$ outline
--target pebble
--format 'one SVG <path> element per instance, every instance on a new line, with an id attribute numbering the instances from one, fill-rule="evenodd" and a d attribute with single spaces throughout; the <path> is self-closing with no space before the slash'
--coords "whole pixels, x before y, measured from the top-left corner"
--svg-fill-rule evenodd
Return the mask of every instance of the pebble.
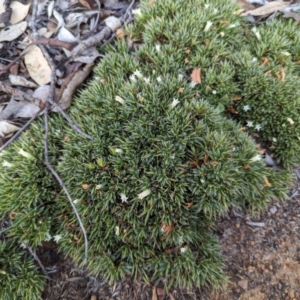
<path id="1" fill-rule="evenodd" d="M 270 213 L 273 214 L 275 214 L 277 211 L 277 207 L 276 206 L 272 206 L 270 209 Z"/>
<path id="2" fill-rule="evenodd" d="M 293 299 L 294 297 L 295 299 L 295 295 L 294 290 L 290 289 L 288 292 L 289 297 Z"/>
<path id="3" fill-rule="evenodd" d="M 246 280 L 242 280 L 238 281 L 238 285 L 245 290 L 247 290 L 248 286 L 248 280 L 244 279 Z"/>

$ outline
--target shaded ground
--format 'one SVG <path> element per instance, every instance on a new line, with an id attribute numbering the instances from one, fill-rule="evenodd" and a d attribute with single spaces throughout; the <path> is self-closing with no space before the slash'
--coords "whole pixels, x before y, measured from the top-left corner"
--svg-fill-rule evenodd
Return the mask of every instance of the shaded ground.
<path id="1" fill-rule="evenodd" d="M 111 286 L 99 279 L 90 276 L 85 272 L 75 267 L 69 259 L 57 254 L 55 244 L 48 242 L 39 254 L 44 264 L 48 269 L 56 272 L 49 275 L 54 279 L 48 282 L 43 295 L 43 300 L 73 299 L 83 299 L 100 300 L 104 299 L 141 300 L 185 299 L 214 300 L 292 300 L 300 299 L 300 197 L 296 188 L 292 193 L 291 199 L 284 203 L 273 202 L 263 215 L 253 218 L 241 211 L 232 211 L 217 222 L 216 234 L 219 239 L 223 255 L 226 261 L 226 272 L 230 280 L 226 292 L 218 293 L 212 293 L 209 289 L 193 291 L 174 290 L 169 294 L 159 287 L 161 282 L 154 283 L 157 287 L 157 296 L 153 295 L 153 287 L 143 283 L 135 284 L 129 279 L 125 280 L 118 284 Z M 246 224 L 253 221 L 253 225 Z"/>

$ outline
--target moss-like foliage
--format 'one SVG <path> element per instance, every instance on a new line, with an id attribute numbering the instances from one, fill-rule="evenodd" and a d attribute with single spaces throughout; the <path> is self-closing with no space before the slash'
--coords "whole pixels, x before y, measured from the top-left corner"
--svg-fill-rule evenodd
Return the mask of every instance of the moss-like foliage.
<path id="1" fill-rule="evenodd" d="M 137 16 L 136 23 L 130 29 L 130 39 L 141 41 L 144 45 L 141 51 L 145 54 L 140 57 L 140 64 L 143 69 L 144 64 L 154 66 L 163 75 L 171 70 L 175 72 L 182 69 L 189 75 L 193 68 L 201 68 L 201 76 L 202 82 L 195 87 L 205 99 L 226 113 L 231 112 L 235 118 L 241 122 L 249 132 L 259 139 L 273 156 L 288 169 L 300 163 L 300 96 L 298 87 L 300 82 L 299 75 L 299 44 L 300 36 L 297 23 L 291 20 L 275 20 L 270 23 L 257 27 L 250 27 L 236 13 L 237 7 L 229 1 L 157 1 L 152 5 L 148 5 L 147 1 L 143 2 L 141 14 Z M 148 48 L 156 44 L 161 50 L 156 55 L 149 53 Z"/>
<path id="2" fill-rule="evenodd" d="M 39 300 L 45 281 L 44 276 L 39 274 L 37 269 L 32 260 L 28 258 L 25 252 L 21 249 L 12 241 L 0 240 L 0 299 L 5 300 Z"/>
<path id="3" fill-rule="evenodd" d="M 95 69 L 95 77 L 81 93 L 70 110 L 70 115 L 83 130 L 95 138 L 91 141 L 76 134 L 60 116 L 53 116 L 50 128 L 50 159 L 64 181 L 74 201 L 87 231 L 89 243 L 89 269 L 94 276 L 100 274 L 111 283 L 128 275 L 145 280 L 164 279 L 166 286 L 190 287 L 210 284 L 217 289 L 225 279 L 217 241 L 211 233 L 215 217 L 227 211 L 229 207 L 243 207 L 254 213 L 265 207 L 271 199 L 285 200 L 291 177 L 289 172 L 266 167 L 261 155 L 261 150 L 244 130 L 244 126 L 267 146 L 288 167 L 298 162 L 299 144 L 294 140 L 298 135 L 298 91 L 293 91 L 297 84 L 296 52 L 289 58 L 281 51 L 270 50 L 263 52 L 253 41 L 259 35 L 247 27 L 235 13 L 236 7 L 231 1 L 177 0 L 142 2 L 142 13 L 128 31 L 131 39 L 142 41 L 142 46 L 132 54 L 126 44 L 121 41 L 106 50 L 106 57 Z M 84 240 L 76 218 L 65 196 L 44 165 L 41 125 L 38 121 L 20 140 L 1 153 L 0 160 L 4 170 L 0 174 L 0 218 L 10 217 L 12 225 L 7 234 L 20 242 L 24 242 L 36 247 L 44 240 L 54 236 L 64 254 L 72 256 L 78 264 L 82 264 L 84 257 Z M 189 82 L 183 74 L 190 74 L 194 68 L 201 68 L 201 83 L 195 86 Z M 241 123 L 226 119 L 226 114 L 235 112 Z M 271 52 L 267 60 L 260 58 Z"/>

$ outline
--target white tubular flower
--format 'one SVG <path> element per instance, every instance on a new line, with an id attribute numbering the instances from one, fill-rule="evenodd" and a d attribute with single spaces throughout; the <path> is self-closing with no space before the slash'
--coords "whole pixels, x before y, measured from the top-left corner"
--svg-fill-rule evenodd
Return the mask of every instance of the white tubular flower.
<path id="1" fill-rule="evenodd" d="M 8 167 L 9 168 L 15 166 L 13 164 L 6 161 L 3 161 L 2 166 L 4 167 Z"/>
<path id="2" fill-rule="evenodd" d="M 199 83 L 192 81 L 191 81 L 189 85 L 192 89 L 194 87 Z"/>
<path id="3" fill-rule="evenodd" d="M 209 30 L 213 24 L 211 21 L 208 21 L 204 29 L 204 32 L 210 31 Z"/>
<path id="4" fill-rule="evenodd" d="M 19 154 L 25 157 L 26 158 L 30 159 L 34 159 L 34 156 L 27 152 L 22 149 L 21 148 L 18 152 L 18 154 Z"/>
<path id="5" fill-rule="evenodd" d="M 262 127 L 261 126 L 260 124 L 256 125 L 255 126 L 255 130 L 260 131 Z"/>
<path id="6" fill-rule="evenodd" d="M 103 186 L 101 184 L 97 184 L 99 185 L 96 185 L 96 190 L 98 190 L 102 188 Z"/>
<path id="7" fill-rule="evenodd" d="M 141 9 L 139 8 L 137 9 L 133 9 L 132 12 L 133 15 L 140 16 L 142 15 Z"/>
<path id="8" fill-rule="evenodd" d="M 171 104 L 171 108 L 173 108 L 178 104 L 181 102 L 179 100 L 174 98 Z"/>
<path id="9" fill-rule="evenodd" d="M 132 82 L 136 82 L 137 81 L 135 75 L 133 74 L 129 76 L 130 81 Z"/>
<path id="10" fill-rule="evenodd" d="M 138 194 L 138 198 L 142 200 L 144 198 L 151 194 L 151 190 L 149 189 L 146 190 L 142 192 L 143 193 Z"/>
<path id="11" fill-rule="evenodd" d="M 157 52 L 161 51 L 160 50 L 160 45 L 158 43 L 155 47 Z"/>
<path id="12" fill-rule="evenodd" d="M 214 90 L 213 89 L 212 94 L 216 95 L 218 93 Z"/>
<path id="13" fill-rule="evenodd" d="M 50 241 L 52 238 L 49 232 L 46 233 L 45 241 Z"/>
<path id="14" fill-rule="evenodd" d="M 243 110 L 246 112 L 250 110 L 250 106 L 249 105 L 245 105 L 244 107 L 243 105 Z"/>
<path id="15" fill-rule="evenodd" d="M 144 77 L 144 81 L 149 84 L 150 82 L 150 78 L 148 77 Z"/>
<path id="16" fill-rule="evenodd" d="M 254 162 L 259 161 L 262 159 L 260 155 L 258 155 L 254 156 L 254 157 L 250 159 L 250 162 Z"/>
<path id="17" fill-rule="evenodd" d="M 120 233 L 120 228 L 121 227 L 117 226 L 115 228 L 115 233 L 118 237 Z"/>
<path id="18" fill-rule="evenodd" d="M 124 152 L 122 151 L 124 150 L 117 148 L 116 147 L 115 152 L 120 154 Z"/>
<path id="19" fill-rule="evenodd" d="M 253 27 L 252 30 L 253 34 L 254 33 L 258 40 L 261 40 L 261 36 L 257 28 L 258 27 Z"/>
<path id="20" fill-rule="evenodd" d="M 142 73 L 138 70 L 137 70 L 132 74 L 135 76 L 139 78 L 143 78 L 143 77 Z"/>
<path id="21" fill-rule="evenodd" d="M 118 96 L 116 96 L 115 99 L 116 101 L 122 104 L 125 104 L 125 100 Z"/>
<path id="22" fill-rule="evenodd" d="M 187 251 L 187 247 L 181 247 L 180 250 L 181 253 L 185 253 Z"/>
<path id="23" fill-rule="evenodd" d="M 162 82 L 162 78 L 159 76 L 155 79 L 160 83 Z"/>
<path id="24" fill-rule="evenodd" d="M 247 125 L 245 126 L 250 127 L 254 127 L 254 125 L 252 121 L 247 121 Z"/>
<path id="25" fill-rule="evenodd" d="M 294 125 L 295 122 L 290 118 L 287 118 L 287 121 L 292 125 Z"/>
<path id="26" fill-rule="evenodd" d="M 61 240 L 62 239 L 62 235 L 56 235 L 53 237 L 55 242 L 58 243 L 60 239 Z"/>
<path id="27" fill-rule="evenodd" d="M 123 192 L 121 195 L 120 193 L 122 203 L 125 203 L 123 202 L 127 203 L 128 198 Z"/>

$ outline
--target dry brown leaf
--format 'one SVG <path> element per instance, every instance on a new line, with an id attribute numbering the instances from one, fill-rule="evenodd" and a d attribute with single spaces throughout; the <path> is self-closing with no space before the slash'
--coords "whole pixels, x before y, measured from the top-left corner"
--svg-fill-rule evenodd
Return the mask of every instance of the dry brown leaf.
<path id="1" fill-rule="evenodd" d="M 283 67 L 280 71 L 281 77 L 281 81 L 284 81 L 285 79 L 286 73 L 285 75 L 285 70 Z"/>
<path id="2" fill-rule="evenodd" d="M 192 82 L 201 83 L 201 68 L 195 68 L 192 72 L 191 77 L 190 75 Z"/>
<path id="3" fill-rule="evenodd" d="M 263 65 L 268 65 L 269 63 L 269 61 L 267 57 L 262 57 L 261 60 L 263 63 Z"/>
<path id="4" fill-rule="evenodd" d="M 150 0 L 147 4 L 148 7 L 152 7 L 152 6 L 155 2 L 155 0 Z"/>
<path id="5" fill-rule="evenodd" d="M 161 227 L 163 232 L 166 234 L 168 234 L 173 230 L 174 226 L 172 222 L 169 224 L 162 223 Z"/>
<path id="6" fill-rule="evenodd" d="M 156 294 L 156 289 L 157 288 L 153 287 L 152 292 L 152 300 L 158 300 L 157 293 Z"/>
<path id="7" fill-rule="evenodd" d="M 241 96 L 237 96 L 230 99 L 233 101 L 238 101 L 242 100 L 242 97 Z"/>
<path id="8" fill-rule="evenodd" d="M 242 168 L 246 170 L 250 168 L 250 166 L 251 165 L 247 164 Z"/>
<path id="9" fill-rule="evenodd" d="M 234 107 L 230 106 L 228 109 L 228 111 L 229 111 L 233 114 L 239 114 L 239 113 Z"/>
<path id="10" fill-rule="evenodd" d="M 218 166 L 219 162 L 215 161 L 212 161 L 211 163 L 213 166 L 214 167 Z"/>
<path id="11" fill-rule="evenodd" d="M 249 3 L 245 0 L 235 0 L 237 4 L 241 6 L 244 11 L 247 11 L 255 9 L 255 6 Z"/>
<path id="12" fill-rule="evenodd" d="M 183 87 L 182 87 L 178 89 L 178 93 L 183 93 L 184 89 Z"/>
<path id="13" fill-rule="evenodd" d="M 124 39 L 126 35 L 126 34 L 123 28 L 118 28 L 120 29 L 117 29 L 116 33 L 116 37 L 119 39 Z"/>
<path id="14" fill-rule="evenodd" d="M 271 187 L 272 186 L 270 182 L 269 182 L 267 177 L 265 176 L 263 176 L 264 181 L 264 185 L 267 187 Z"/>
<path id="15" fill-rule="evenodd" d="M 85 190 L 87 190 L 90 186 L 90 184 L 82 184 L 82 188 Z"/>
<path id="16" fill-rule="evenodd" d="M 170 293 L 169 294 L 170 300 L 175 300 L 174 296 Z"/>
<path id="17" fill-rule="evenodd" d="M 250 10 L 246 12 L 241 14 L 241 16 L 246 16 L 249 14 L 253 16 L 257 16 L 268 15 L 277 11 L 279 11 L 286 7 L 290 5 L 290 2 L 286 2 L 274 1 L 267 4 L 252 10 Z"/>
<path id="18" fill-rule="evenodd" d="M 300 23 L 300 15 L 298 13 L 294 12 L 288 12 L 284 13 L 283 17 L 286 18 L 293 18 L 296 22 Z"/>

